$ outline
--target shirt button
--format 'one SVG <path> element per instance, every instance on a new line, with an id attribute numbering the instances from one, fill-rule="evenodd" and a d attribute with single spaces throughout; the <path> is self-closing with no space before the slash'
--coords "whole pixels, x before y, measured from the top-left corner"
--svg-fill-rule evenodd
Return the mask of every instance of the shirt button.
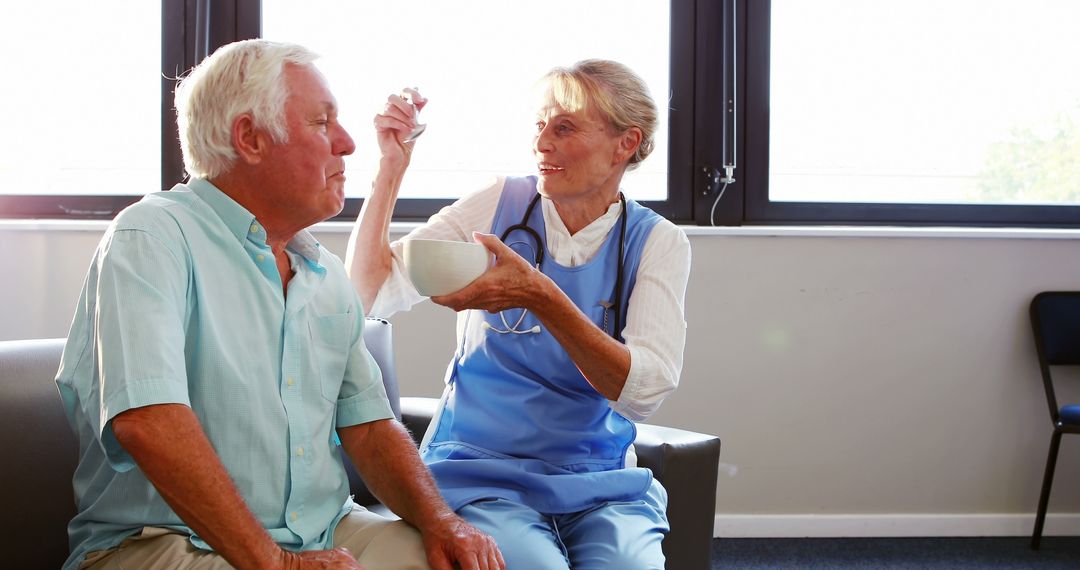
<path id="1" fill-rule="evenodd" d="M 291 511 L 290 517 L 293 522 L 297 521 L 299 517 L 297 512 L 293 511 L 292 513 Z"/>
<path id="2" fill-rule="evenodd" d="M 287 385 L 291 387 L 295 384 L 293 377 L 291 377 L 291 376 L 287 378 Z"/>
<path id="3" fill-rule="evenodd" d="M 260 229 L 258 225 L 256 224 L 252 224 L 251 228 L 250 226 L 250 231 L 251 233 L 255 233 L 259 232 Z"/>
<path id="4" fill-rule="evenodd" d="M 256 256 L 256 260 L 259 262 L 260 262 L 264 261 L 265 257 L 263 254 L 259 254 Z"/>
<path id="5" fill-rule="evenodd" d="M 304 454 L 304 448 L 302 447 L 298 447 L 296 452 L 298 456 L 301 456 L 301 458 Z"/>

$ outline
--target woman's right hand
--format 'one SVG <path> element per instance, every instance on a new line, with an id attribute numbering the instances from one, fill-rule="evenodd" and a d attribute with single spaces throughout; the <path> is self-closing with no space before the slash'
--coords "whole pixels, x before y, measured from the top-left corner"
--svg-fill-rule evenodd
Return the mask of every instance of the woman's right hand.
<path id="1" fill-rule="evenodd" d="M 403 168 L 408 166 L 409 161 L 415 140 L 407 143 L 403 142 L 410 132 L 416 127 L 418 112 L 427 104 L 427 100 L 414 88 L 404 88 L 401 93 L 389 96 L 382 112 L 376 115 L 374 119 L 378 143 L 383 161 L 389 160 L 391 164 Z"/>

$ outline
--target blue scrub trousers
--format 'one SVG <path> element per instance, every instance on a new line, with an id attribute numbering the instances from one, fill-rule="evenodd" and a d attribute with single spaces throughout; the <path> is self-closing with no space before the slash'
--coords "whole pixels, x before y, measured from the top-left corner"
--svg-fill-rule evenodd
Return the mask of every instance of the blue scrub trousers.
<path id="1" fill-rule="evenodd" d="M 458 512 L 463 518 L 495 539 L 505 559 L 508 570 L 647 570 L 663 570 L 665 561 L 661 548 L 661 542 L 669 527 L 666 515 L 667 493 L 655 478 L 645 497 L 637 501 L 604 503 L 581 512 L 557 515 L 545 515 L 523 505 L 504 499 L 478 501 L 462 507 Z"/>

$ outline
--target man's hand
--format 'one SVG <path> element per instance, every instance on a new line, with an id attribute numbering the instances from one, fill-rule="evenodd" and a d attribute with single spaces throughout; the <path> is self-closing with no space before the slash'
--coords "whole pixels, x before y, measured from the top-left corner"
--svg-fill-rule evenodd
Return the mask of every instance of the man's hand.
<path id="1" fill-rule="evenodd" d="M 422 530 L 423 541 L 427 552 L 427 559 L 433 570 L 453 570 L 455 561 L 461 570 L 505 570 L 505 562 L 493 538 L 474 527 L 454 513 L 440 518 L 438 524 Z"/>
<path id="2" fill-rule="evenodd" d="M 283 570 L 296 570 L 317 569 L 364 570 L 361 566 L 345 547 L 335 549 L 298 552 L 293 552 L 282 550 L 282 555 L 280 567 Z"/>

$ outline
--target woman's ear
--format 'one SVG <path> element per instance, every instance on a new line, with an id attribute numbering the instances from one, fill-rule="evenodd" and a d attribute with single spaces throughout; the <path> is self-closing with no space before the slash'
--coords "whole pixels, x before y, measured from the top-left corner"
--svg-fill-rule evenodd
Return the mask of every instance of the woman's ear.
<path id="1" fill-rule="evenodd" d="M 267 149 L 269 141 L 264 132 L 256 127 L 250 114 L 245 113 L 236 117 L 233 122 L 231 131 L 233 147 L 244 162 L 251 165 L 258 164 L 261 160 Z"/>
<path id="2" fill-rule="evenodd" d="M 643 137 L 642 131 L 637 127 L 630 127 L 621 134 L 618 147 L 614 157 L 616 164 L 628 161 L 637 151 L 642 141 Z"/>

